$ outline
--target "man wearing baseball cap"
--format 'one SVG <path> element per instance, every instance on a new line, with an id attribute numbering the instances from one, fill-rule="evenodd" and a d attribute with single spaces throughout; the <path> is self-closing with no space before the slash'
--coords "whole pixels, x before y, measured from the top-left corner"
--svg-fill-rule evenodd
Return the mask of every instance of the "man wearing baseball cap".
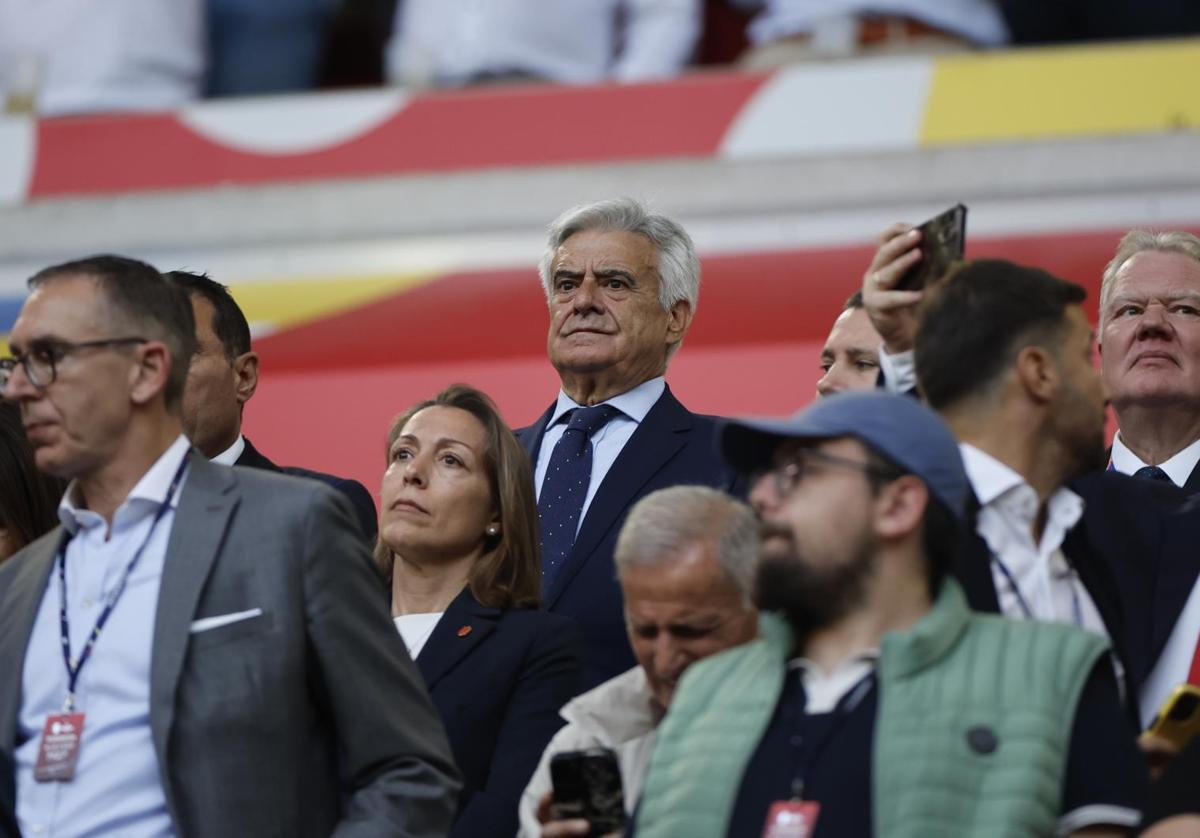
<path id="1" fill-rule="evenodd" d="M 697 663 L 686 673 L 660 731 L 635 826 L 636 836 L 878 835 L 1121 835 L 1138 822 L 1146 784 L 1142 762 L 1123 715 L 1105 639 L 1075 628 L 972 613 L 949 570 L 962 531 L 968 486 L 956 439 L 937 415 L 915 400 L 879 391 L 832 395 L 787 420 L 734 420 L 722 427 L 722 451 L 735 470 L 753 477 L 751 501 L 764 523 L 756 596 L 764 613 L 761 639 Z"/>

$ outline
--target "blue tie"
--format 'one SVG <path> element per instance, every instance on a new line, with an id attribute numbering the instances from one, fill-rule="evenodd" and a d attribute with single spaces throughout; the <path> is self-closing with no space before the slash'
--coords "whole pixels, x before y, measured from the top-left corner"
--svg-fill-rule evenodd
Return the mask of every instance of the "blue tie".
<path id="1" fill-rule="evenodd" d="M 1137 470 L 1133 476 L 1140 478 L 1173 483 L 1170 477 L 1160 468 L 1156 466 L 1145 466 Z"/>
<path id="2" fill-rule="evenodd" d="M 565 415 L 569 420 L 568 426 L 554 447 L 538 501 L 544 590 L 548 587 L 554 576 L 571 553 L 591 475 L 592 461 L 591 436 L 622 411 L 610 405 L 604 404 L 591 407 L 574 409 Z"/>

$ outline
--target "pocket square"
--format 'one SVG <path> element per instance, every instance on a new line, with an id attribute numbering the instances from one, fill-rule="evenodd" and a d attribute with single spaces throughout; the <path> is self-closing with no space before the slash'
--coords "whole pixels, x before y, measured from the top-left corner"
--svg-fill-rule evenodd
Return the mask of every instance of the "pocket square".
<path id="1" fill-rule="evenodd" d="M 249 610 L 202 618 L 191 622 L 189 634 L 197 634 L 227 625 L 261 616 L 263 612 L 261 608 L 254 608 Z"/>

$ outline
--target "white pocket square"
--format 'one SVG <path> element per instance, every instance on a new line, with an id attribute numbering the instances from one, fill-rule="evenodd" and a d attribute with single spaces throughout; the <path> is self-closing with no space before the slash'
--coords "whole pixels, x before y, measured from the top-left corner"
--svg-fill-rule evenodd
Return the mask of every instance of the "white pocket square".
<path id="1" fill-rule="evenodd" d="M 260 616 L 264 613 L 261 608 L 254 608 L 249 610 L 203 618 L 193 621 L 190 626 L 189 633 L 195 634 L 218 628 L 227 625 Z"/>

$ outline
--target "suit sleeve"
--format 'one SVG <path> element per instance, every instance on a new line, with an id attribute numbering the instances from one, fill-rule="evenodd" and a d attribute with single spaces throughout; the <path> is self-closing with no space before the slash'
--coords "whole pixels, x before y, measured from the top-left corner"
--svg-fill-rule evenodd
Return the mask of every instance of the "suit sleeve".
<path id="1" fill-rule="evenodd" d="M 563 723 L 558 710 L 577 693 L 580 671 L 580 636 L 576 624 L 547 620 L 523 662 L 523 671 L 509 699 L 496 741 L 485 787 L 472 796 L 450 833 L 451 838 L 480 838 L 484 836 L 512 836 L 518 831 L 517 810 L 522 793 L 549 742 Z"/>
<path id="2" fill-rule="evenodd" d="M 304 587 L 308 641 L 311 658 L 310 685 L 328 714 L 339 743 L 346 798 L 335 836 L 444 836 L 454 815 L 459 782 L 441 723 L 418 674 L 388 616 L 386 596 L 344 497 L 325 489 L 308 511 L 305 542 Z"/>

